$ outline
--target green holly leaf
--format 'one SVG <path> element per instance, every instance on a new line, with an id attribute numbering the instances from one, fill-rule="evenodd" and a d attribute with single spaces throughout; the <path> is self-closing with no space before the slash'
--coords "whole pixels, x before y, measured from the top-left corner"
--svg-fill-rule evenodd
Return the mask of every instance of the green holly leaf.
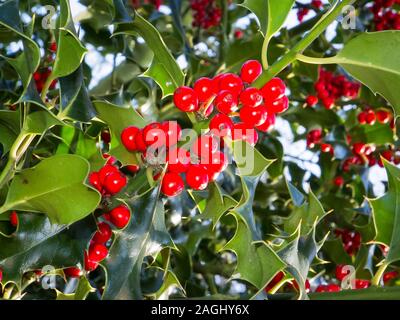
<path id="1" fill-rule="evenodd" d="M 0 142 L 3 147 L 3 154 L 7 153 L 11 148 L 13 144 L 19 133 L 20 127 L 20 111 L 12 111 L 0 110 Z"/>
<path id="2" fill-rule="evenodd" d="M 112 136 L 111 141 L 111 146 L 109 154 L 117 158 L 124 165 L 137 164 L 138 160 L 135 153 L 132 153 L 126 150 L 121 141 L 121 133 L 126 127 L 131 126 L 144 127 L 146 124 L 145 120 L 137 113 L 133 107 L 121 107 L 107 102 L 99 101 L 95 101 L 94 105 L 98 113 L 98 117 L 108 125 Z"/>
<path id="3" fill-rule="evenodd" d="M 136 14 L 134 21 L 131 23 L 124 23 L 118 24 L 118 27 L 114 34 L 115 35 L 124 34 L 135 35 L 139 34 L 145 40 L 146 44 L 150 47 L 153 52 L 154 56 L 151 66 L 143 75 L 153 78 L 162 89 L 163 97 L 170 95 L 175 91 L 175 89 L 184 84 L 184 75 L 182 71 L 166 45 L 158 30 L 149 22 L 138 14 Z"/>
<path id="4" fill-rule="evenodd" d="M 3 248 L 0 253 L 0 265 L 3 271 L 3 284 L 11 281 L 19 285 L 21 284 L 21 277 L 25 272 L 40 269 L 46 265 L 50 265 L 57 269 L 74 266 L 79 264 L 83 265 L 83 253 L 86 249 L 96 228 L 95 220 L 91 217 L 85 219 L 73 224 L 67 228 L 67 226 L 52 223 L 47 216 L 29 213 L 19 213 L 19 225 L 17 231 L 11 236 L 5 236 L 0 234 L 0 245 Z"/>
<path id="5" fill-rule="evenodd" d="M 254 242 L 252 238 L 252 234 L 249 230 L 249 227 L 244 219 L 240 215 L 233 213 L 230 214 L 236 219 L 237 227 L 234 237 L 224 246 L 223 250 L 228 250 L 233 252 L 237 257 L 237 266 L 231 278 L 244 280 L 255 286 L 259 290 L 263 289 L 272 279 L 275 275 L 285 267 L 285 264 L 265 242 L 261 241 Z"/>
<path id="6" fill-rule="evenodd" d="M 300 234 L 305 235 L 309 233 L 314 226 L 317 221 L 317 223 L 327 215 L 322 205 L 318 199 L 310 189 L 308 200 L 307 202 L 304 197 L 298 189 L 294 187 L 291 183 L 287 181 L 288 188 L 292 199 L 293 204 L 293 208 L 291 213 L 289 217 L 285 219 L 284 226 L 284 231 L 289 234 L 293 234 L 297 229 L 300 223 L 301 225 L 301 229 Z"/>
<path id="7" fill-rule="evenodd" d="M 127 202 L 131 209 L 132 217 L 127 227 L 115 234 L 115 239 L 109 251 L 109 257 L 105 260 L 104 264 L 107 274 L 107 280 L 105 290 L 103 295 L 103 299 L 142 299 L 143 295 L 140 282 L 142 266 L 145 257 L 150 256 L 155 257 L 162 248 L 166 246 L 173 246 L 172 242 L 165 225 L 164 208 L 159 196 L 159 189 L 157 186 L 143 195 Z"/>
<path id="8" fill-rule="evenodd" d="M 394 133 L 388 124 L 382 124 L 377 122 L 373 125 L 357 126 L 352 129 L 349 133 L 351 136 L 353 141 L 362 141 L 366 143 L 373 143 L 378 145 L 382 145 L 388 143 L 394 143 Z"/>
<path id="9" fill-rule="evenodd" d="M 57 292 L 56 290 L 57 296 L 56 300 L 85 300 L 90 293 L 96 291 L 96 289 L 92 287 L 90 283 L 86 277 L 81 277 L 79 280 L 78 285 L 74 293 L 70 294 L 65 294 L 57 290 Z"/>
<path id="10" fill-rule="evenodd" d="M 391 164 L 383 159 L 388 178 L 389 186 L 388 192 L 380 198 L 376 199 L 369 199 L 372 209 L 376 235 L 374 241 L 389 246 L 389 251 L 386 257 L 386 262 L 389 264 L 400 260 L 400 226 L 399 222 L 400 214 L 400 169 Z"/>
<path id="11" fill-rule="evenodd" d="M 9 190 L 5 203 L 0 208 L 0 214 L 11 210 L 15 210 L 44 213 L 48 215 L 52 223 L 65 224 L 69 224 L 82 219 L 95 210 L 100 202 L 101 198 L 100 194 L 95 190 L 84 184 L 89 172 L 89 163 L 84 159 L 75 155 L 57 155 L 42 161 L 35 167 L 23 170 L 16 175 L 12 181 Z"/>

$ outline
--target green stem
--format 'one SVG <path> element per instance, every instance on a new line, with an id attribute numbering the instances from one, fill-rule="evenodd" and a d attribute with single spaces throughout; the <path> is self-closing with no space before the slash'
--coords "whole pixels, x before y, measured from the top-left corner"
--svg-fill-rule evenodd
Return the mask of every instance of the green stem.
<path id="1" fill-rule="evenodd" d="M 319 22 L 315 25 L 305 37 L 300 41 L 286 54 L 279 60 L 274 64 L 267 70 L 263 72 L 261 76 L 253 83 L 256 88 L 260 88 L 266 83 L 283 70 L 289 65 L 296 60 L 298 54 L 301 53 L 310 46 L 329 25 L 341 14 L 344 7 L 351 4 L 355 2 L 355 0 L 343 0 L 342 2 L 338 3 L 330 9 L 327 13 L 323 15 Z"/>
<path id="2" fill-rule="evenodd" d="M 299 54 L 296 55 L 296 59 L 303 62 L 310 64 L 333 64 L 337 61 L 335 57 L 321 58 L 305 56 L 305 55 L 299 53 Z"/>
<path id="3" fill-rule="evenodd" d="M 261 59 L 262 65 L 264 70 L 267 70 L 269 65 L 268 62 L 268 56 L 267 54 L 269 42 L 270 42 L 269 39 L 265 39 L 263 42 L 261 54 Z"/>
<path id="4" fill-rule="evenodd" d="M 24 154 L 36 135 L 34 134 L 26 134 L 23 130 L 17 138 L 10 150 L 8 159 L 6 165 L 0 175 L 0 189 L 7 183 L 12 176 L 15 169 L 16 165 Z"/>
<path id="5" fill-rule="evenodd" d="M 381 266 L 378 269 L 371 281 L 372 286 L 376 286 L 377 287 L 379 286 L 383 275 L 385 271 L 389 265 L 387 262 L 383 262 Z"/>

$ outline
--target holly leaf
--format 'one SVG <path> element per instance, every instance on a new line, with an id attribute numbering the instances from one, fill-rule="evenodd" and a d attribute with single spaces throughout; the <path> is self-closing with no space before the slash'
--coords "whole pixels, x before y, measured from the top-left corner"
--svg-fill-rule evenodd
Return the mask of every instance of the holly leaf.
<path id="1" fill-rule="evenodd" d="M 125 34 L 134 35 L 138 34 L 142 37 L 153 52 L 154 56 L 151 66 L 143 75 L 153 78 L 162 89 L 163 97 L 170 95 L 175 91 L 175 89 L 184 84 L 184 75 L 182 71 L 166 45 L 158 30 L 149 22 L 138 14 L 136 14 L 134 21 L 131 23 L 119 23 L 117 29 L 113 35 Z"/>
<path id="2" fill-rule="evenodd" d="M 143 299 L 140 280 L 143 261 L 148 256 L 156 256 L 159 251 L 165 246 L 173 246 L 172 242 L 165 225 L 164 208 L 159 196 L 159 187 L 156 187 L 139 197 L 128 202 L 132 215 L 130 222 L 126 228 L 116 233 L 115 238 L 109 252 L 109 257 L 105 260 L 104 264 L 107 274 L 106 286 L 103 295 L 103 299 Z"/>
<path id="3" fill-rule="evenodd" d="M 90 293 L 96 291 L 96 289 L 92 287 L 90 283 L 87 278 L 83 276 L 84 277 L 80 277 L 77 288 L 76 289 L 74 293 L 70 294 L 65 294 L 57 290 L 57 292 L 56 290 L 57 296 L 56 300 L 85 300 Z"/>
<path id="4" fill-rule="evenodd" d="M 13 144 L 19 133 L 20 127 L 20 111 L 12 111 L 0 110 L 0 142 L 3 147 L 3 154 L 7 153 L 11 148 Z"/>
<path id="5" fill-rule="evenodd" d="M 16 175 L 12 181 L 9 190 L 5 203 L 0 208 L 0 214 L 11 210 L 15 210 L 44 213 L 49 217 L 52 223 L 65 224 L 70 224 L 82 219 L 95 210 L 100 202 L 101 198 L 100 194 L 95 190 L 84 184 L 89 172 L 89 163 L 84 159 L 75 155 L 57 155 L 42 161 L 35 167 L 23 170 Z"/>
<path id="6" fill-rule="evenodd" d="M 244 219 L 240 215 L 233 213 L 230 214 L 235 218 L 237 226 L 235 234 L 229 242 L 225 246 L 222 250 L 228 250 L 233 252 L 237 258 L 237 265 L 233 275 L 232 274 L 231 279 L 242 279 L 253 285 L 260 290 L 264 288 L 272 279 L 275 275 L 285 267 L 285 264 L 267 244 L 263 241 L 254 242 L 249 227 Z"/>
<path id="7" fill-rule="evenodd" d="M 121 141 L 121 133 L 126 127 L 131 126 L 144 127 L 146 124 L 145 120 L 139 115 L 133 107 L 121 107 L 107 102 L 95 101 L 94 105 L 98 113 L 98 117 L 108 125 L 112 136 L 111 141 L 111 147 L 109 151 L 109 154 L 117 158 L 123 165 L 136 164 L 138 163 L 135 152 L 134 154 L 126 150 Z"/>
<path id="8" fill-rule="evenodd" d="M 74 266 L 79 263 L 83 266 L 83 253 L 86 249 L 93 234 L 96 229 L 96 224 L 94 219 L 90 217 L 73 224 L 67 228 L 65 225 L 52 224 L 47 216 L 29 213 L 25 214 L 19 213 L 19 223 L 17 231 L 11 236 L 0 235 L 0 245 L 3 248 L 0 253 L 0 262 L 3 272 L 3 284 L 11 281 L 19 285 L 21 284 L 21 277 L 25 272 L 40 269 L 47 265 L 51 265 L 56 269 Z"/>
<path id="9" fill-rule="evenodd" d="M 369 203 L 371 204 L 376 234 L 374 241 L 389 246 L 389 251 L 386 257 L 386 262 L 389 264 L 400 260 L 400 179 L 400 169 L 399 169 L 385 160 L 383 160 L 388 177 L 388 184 L 389 182 L 388 192 L 383 196 L 377 199 L 369 199 Z"/>

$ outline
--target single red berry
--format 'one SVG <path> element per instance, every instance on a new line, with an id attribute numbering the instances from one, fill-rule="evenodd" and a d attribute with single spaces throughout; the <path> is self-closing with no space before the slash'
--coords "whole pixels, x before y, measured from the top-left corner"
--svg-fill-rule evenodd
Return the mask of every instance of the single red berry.
<path id="1" fill-rule="evenodd" d="M 219 90 L 221 91 L 226 90 L 230 92 L 236 96 L 238 96 L 243 89 L 243 84 L 242 79 L 238 76 L 234 74 L 230 73 L 226 73 L 225 75 L 220 78 L 219 85 Z"/>
<path id="2" fill-rule="evenodd" d="M 322 99 L 322 103 L 324 107 L 328 110 L 332 109 L 334 107 L 335 103 L 335 99 L 331 97 L 327 97 L 327 98 Z"/>
<path id="3" fill-rule="evenodd" d="M 94 242 L 102 244 L 106 243 L 110 239 L 112 235 L 112 231 L 109 225 L 105 222 L 100 222 L 97 227 L 98 229 L 95 233 L 92 239 L 93 241 Z"/>
<path id="4" fill-rule="evenodd" d="M 184 184 L 183 180 L 180 175 L 176 173 L 169 172 L 164 175 L 161 186 L 161 190 L 163 194 L 169 197 L 173 197 L 178 195 L 182 192 L 184 188 Z"/>
<path id="5" fill-rule="evenodd" d="M 340 281 L 341 281 L 350 273 L 349 270 L 347 270 L 345 265 L 338 265 L 336 268 L 335 275 L 336 273 L 336 279 Z"/>
<path id="6" fill-rule="evenodd" d="M 275 114 L 271 113 L 268 113 L 266 121 L 261 125 L 256 127 L 256 129 L 262 132 L 266 132 L 274 126 L 276 121 L 276 117 Z"/>
<path id="7" fill-rule="evenodd" d="M 106 164 L 108 165 L 112 165 L 116 164 L 117 160 L 114 156 L 111 156 L 111 155 L 107 153 L 103 153 L 102 155 L 104 159 L 107 159 Z"/>
<path id="8" fill-rule="evenodd" d="M 119 169 L 116 167 L 115 166 L 106 164 L 106 165 L 101 168 L 98 173 L 98 175 L 99 181 L 101 186 L 104 186 L 106 177 L 110 174 L 119 172 Z"/>
<path id="9" fill-rule="evenodd" d="M 365 289 L 369 287 L 371 283 L 370 282 L 369 280 L 357 279 L 355 281 L 355 285 L 356 289 Z"/>
<path id="10" fill-rule="evenodd" d="M 136 150 L 141 152 L 145 152 L 147 148 L 147 146 L 144 137 L 143 130 L 140 130 L 136 133 L 135 138 Z"/>
<path id="11" fill-rule="evenodd" d="M 331 284 L 327 285 L 327 292 L 337 292 L 341 291 L 341 289 L 339 285 L 334 284 Z"/>
<path id="12" fill-rule="evenodd" d="M 180 140 L 182 135 L 182 130 L 178 122 L 174 121 L 166 121 L 162 123 L 161 127 L 164 132 L 165 132 L 166 140 L 166 145 L 168 148 L 173 146 L 177 144 Z"/>
<path id="13" fill-rule="evenodd" d="M 224 90 L 219 92 L 216 98 L 215 103 L 216 107 L 218 111 L 224 114 L 229 114 L 237 110 L 238 102 L 238 97 L 232 93 L 233 92 L 226 90 Z"/>
<path id="14" fill-rule="evenodd" d="M 212 132 L 212 134 L 218 136 L 218 137 L 222 137 L 231 136 L 232 134 L 233 127 L 234 125 L 230 117 L 229 117 L 224 114 L 221 113 L 216 115 L 211 119 L 209 126 L 209 128 Z"/>
<path id="15" fill-rule="evenodd" d="M 265 106 L 269 114 L 270 113 L 282 113 L 286 111 L 289 107 L 289 100 L 287 96 L 283 96 L 282 98 L 272 101 L 266 101 Z"/>
<path id="16" fill-rule="evenodd" d="M 367 146 L 363 143 L 359 142 L 355 143 L 354 142 L 352 149 L 353 153 L 357 155 L 361 155 L 365 153 L 366 147 Z"/>
<path id="17" fill-rule="evenodd" d="M 71 267 L 64 269 L 64 273 L 67 277 L 76 278 L 80 278 L 83 274 L 82 270 L 80 268 L 76 267 Z"/>
<path id="18" fill-rule="evenodd" d="M 267 110 L 264 106 L 252 107 L 248 107 L 246 106 L 241 108 L 240 113 L 240 119 L 245 123 L 253 127 L 262 125 L 267 119 L 267 114 L 268 116 Z"/>
<path id="19" fill-rule="evenodd" d="M 17 211 L 12 211 L 12 213 L 10 215 L 9 219 L 10 223 L 13 227 L 17 227 L 19 222 L 18 216 L 16 212 Z"/>
<path id="20" fill-rule="evenodd" d="M 310 96 L 307 96 L 306 101 L 307 106 L 311 107 L 315 106 L 318 102 L 318 97 L 312 95 L 308 95 Z"/>
<path id="21" fill-rule="evenodd" d="M 236 123 L 235 125 L 234 123 L 234 128 L 232 136 L 232 138 L 234 141 L 238 140 L 242 140 L 247 141 L 250 145 L 255 146 L 258 140 L 258 134 L 256 130 L 252 127 L 244 123 Z"/>
<path id="22" fill-rule="evenodd" d="M 111 135 L 109 131 L 107 130 L 103 130 L 101 133 L 101 139 L 105 144 L 109 144 L 111 141 Z"/>
<path id="23" fill-rule="evenodd" d="M 93 271 L 98 268 L 98 263 L 89 259 L 89 257 L 86 251 L 85 250 L 84 257 L 84 267 L 86 271 Z"/>
<path id="24" fill-rule="evenodd" d="M 102 192 L 102 185 L 100 181 L 99 174 L 98 172 L 91 172 L 89 176 L 89 183 L 100 192 Z"/>
<path id="25" fill-rule="evenodd" d="M 306 293 L 309 293 L 311 291 L 311 287 L 310 283 L 308 279 L 306 279 L 305 284 L 304 283 Z M 291 283 L 292 286 L 298 291 L 300 290 L 299 286 L 296 280 L 293 280 Z"/>
<path id="26" fill-rule="evenodd" d="M 208 187 L 209 179 L 207 169 L 204 165 L 196 164 L 192 164 L 194 165 L 190 165 L 186 173 L 186 179 L 187 183 L 191 189 L 198 190 L 203 190 Z"/>
<path id="27" fill-rule="evenodd" d="M 95 262 L 99 262 L 103 260 L 107 257 L 108 253 L 108 249 L 102 244 L 94 243 L 92 243 L 89 248 L 88 255 L 88 259 L 91 261 Z"/>
<path id="28" fill-rule="evenodd" d="M 228 165 L 228 160 L 224 153 L 220 151 L 218 151 L 212 155 L 210 161 L 200 163 L 207 169 L 209 180 L 209 182 L 215 181 L 215 180 L 221 172 L 225 170 Z"/>
<path id="29" fill-rule="evenodd" d="M 394 160 L 393 159 L 394 154 L 392 150 L 385 150 L 381 152 L 381 156 L 385 159 L 390 162 Z"/>
<path id="30" fill-rule="evenodd" d="M 242 80 L 247 83 L 251 84 L 253 82 L 261 75 L 262 71 L 262 67 L 261 63 L 256 60 L 249 60 L 243 64 L 240 75 Z"/>
<path id="31" fill-rule="evenodd" d="M 188 168 L 191 161 L 191 157 L 189 151 L 182 148 L 173 148 L 169 150 L 168 149 L 167 157 L 168 167 L 168 171 L 170 172 L 177 173 L 177 174 L 186 172 Z"/>
<path id="32" fill-rule="evenodd" d="M 104 181 L 104 188 L 111 194 L 116 194 L 120 192 L 126 185 L 127 184 L 127 180 L 125 176 L 118 171 L 119 172 L 113 172 L 107 175 Z"/>
<path id="33" fill-rule="evenodd" d="M 366 124 L 367 122 L 367 113 L 363 111 L 364 112 L 359 113 L 357 117 L 358 118 L 358 122 L 362 125 Z"/>
<path id="34" fill-rule="evenodd" d="M 392 272 L 388 272 L 384 273 L 383 278 L 383 280 L 385 284 L 399 277 L 399 272 L 397 271 L 390 271 Z"/>
<path id="35" fill-rule="evenodd" d="M 0 284 L 3 278 L 3 271 L 0 267 Z"/>
<path id="36" fill-rule="evenodd" d="M 333 146 L 331 144 L 323 143 L 321 145 L 321 151 L 324 153 L 329 153 L 333 154 L 334 152 Z"/>
<path id="37" fill-rule="evenodd" d="M 134 174 L 140 171 L 140 166 L 138 165 L 127 165 L 125 168 L 132 174 Z"/>
<path id="38" fill-rule="evenodd" d="M 199 137 L 194 141 L 194 142 L 191 149 L 193 153 L 197 155 L 198 157 L 203 158 L 209 159 L 211 155 L 217 151 L 219 144 L 217 139 L 211 135 L 203 135 Z"/>
<path id="39" fill-rule="evenodd" d="M 261 88 L 261 92 L 266 102 L 271 103 L 284 97 L 286 89 L 286 86 L 284 82 L 279 78 L 274 78 L 271 80 Z"/>
<path id="40" fill-rule="evenodd" d="M 263 95 L 262 97 L 261 91 L 255 88 L 250 87 L 241 92 L 240 97 L 240 102 L 241 102 L 243 106 L 250 107 L 256 107 L 262 104 L 263 100 Z"/>
<path id="41" fill-rule="evenodd" d="M 129 222 L 131 217 L 131 213 L 128 207 L 124 205 L 120 205 L 109 212 L 110 216 L 110 220 L 117 228 L 121 229 L 125 227 Z"/>
<path id="42" fill-rule="evenodd" d="M 337 176 L 336 178 L 335 176 L 333 183 L 334 181 L 334 185 L 336 185 L 338 187 L 342 187 L 344 185 L 344 181 L 345 182 L 343 177 L 341 176 Z"/>
<path id="43" fill-rule="evenodd" d="M 194 90 L 196 93 L 200 102 L 205 102 L 212 98 L 218 92 L 218 88 L 215 87 L 215 82 L 211 79 L 206 77 L 202 77 L 197 80 L 194 84 Z"/>
<path id="44" fill-rule="evenodd" d="M 52 42 L 49 47 L 49 50 L 53 52 L 56 52 L 57 50 L 57 46 L 56 42 Z"/>
<path id="45" fill-rule="evenodd" d="M 244 32 L 242 30 L 238 29 L 234 31 L 234 37 L 237 39 L 242 39 L 244 35 Z"/>
<path id="46" fill-rule="evenodd" d="M 369 110 L 368 112 L 367 110 L 366 119 L 366 123 L 370 125 L 371 125 L 375 124 L 376 120 L 376 116 L 374 111 L 373 110 Z"/>
<path id="47" fill-rule="evenodd" d="M 158 148 L 166 145 L 166 134 L 164 130 L 163 129 L 161 124 L 157 122 L 146 125 L 143 129 L 143 138 L 146 145 L 146 146 L 150 146 L 153 148 Z"/>
<path id="48" fill-rule="evenodd" d="M 175 90 L 173 99 L 176 106 L 178 108 L 182 111 L 187 112 L 192 112 L 197 111 L 199 107 L 198 98 L 198 97 L 195 91 L 191 88 L 186 86 L 181 86 L 183 87 L 180 87 Z"/>
<path id="49" fill-rule="evenodd" d="M 376 117 L 379 123 L 385 124 L 389 123 L 391 120 L 391 113 L 385 110 L 379 110 L 378 112 L 377 110 Z"/>
<path id="50" fill-rule="evenodd" d="M 140 129 L 134 126 L 132 126 L 124 129 L 121 134 L 121 139 L 122 143 L 127 150 L 130 151 L 137 151 L 137 147 L 136 145 L 135 138 L 136 134 L 140 131 Z"/>

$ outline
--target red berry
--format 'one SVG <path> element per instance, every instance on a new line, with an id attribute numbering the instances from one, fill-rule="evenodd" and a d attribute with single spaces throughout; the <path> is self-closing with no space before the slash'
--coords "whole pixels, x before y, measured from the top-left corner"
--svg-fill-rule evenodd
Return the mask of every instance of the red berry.
<path id="1" fill-rule="evenodd" d="M 158 148 L 166 144 L 166 139 L 165 132 L 163 129 L 161 124 L 157 122 L 146 125 L 143 129 L 143 138 L 146 145 L 146 146 L 150 146 L 153 148 Z"/>
<path id="2" fill-rule="evenodd" d="M 376 120 L 376 116 L 374 112 L 375 111 L 369 110 L 366 115 L 366 120 L 367 124 L 371 125 L 375 124 Z"/>
<path id="3" fill-rule="evenodd" d="M 333 183 L 334 181 L 334 184 L 338 187 L 340 187 L 344 185 L 344 178 L 341 176 L 337 176 L 336 178 L 335 176 Z"/>
<path id="4" fill-rule="evenodd" d="M 381 152 L 381 156 L 385 159 L 390 162 L 394 159 L 393 158 L 394 155 L 392 150 L 383 150 L 385 151 Z"/>
<path id="5" fill-rule="evenodd" d="M 383 124 L 389 123 L 391 120 L 391 115 L 388 111 L 384 110 L 380 110 L 376 112 L 376 117 L 378 121 L 379 122 Z"/>
<path id="6" fill-rule="evenodd" d="M 194 141 L 192 148 L 193 153 L 202 158 L 209 159 L 213 153 L 217 151 L 219 144 L 217 139 L 211 135 L 203 135 L 199 137 Z"/>
<path id="7" fill-rule="evenodd" d="M 226 90 L 230 92 L 236 96 L 238 96 L 243 89 L 243 84 L 242 79 L 238 76 L 234 74 L 230 73 L 227 73 L 219 79 L 219 90 L 221 91 Z"/>
<path id="8" fill-rule="evenodd" d="M 322 104 L 323 104 L 325 108 L 329 110 L 333 108 L 335 104 L 335 100 L 333 98 L 329 97 L 322 99 Z"/>
<path id="9" fill-rule="evenodd" d="M 111 141 L 111 135 L 109 131 L 107 130 L 103 130 L 101 133 L 101 139 L 105 144 L 109 144 Z"/>
<path id="10" fill-rule="evenodd" d="M 335 275 L 336 273 L 336 279 L 340 281 L 341 281 L 350 273 L 349 270 L 346 270 L 346 266 L 344 265 L 338 265 L 336 268 Z"/>
<path id="11" fill-rule="evenodd" d="M 166 121 L 162 123 L 161 127 L 164 132 L 165 132 L 166 140 L 166 145 L 168 148 L 175 145 L 180 141 L 182 134 L 182 130 L 179 124 L 175 121 Z"/>
<path id="12" fill-rule="evenodd" d="M 285 275 L 284 272 L 280 271 L 274 277 L 268 284 L 265 289 L 265 293 L 266 291 L 267 293 L 272 289 L 283 279 Z"/>
<path id="13" fill-rule="evenodd" d="M 364 112 L 359 113 L 357 119 L 358 117 L 358 122 L 362 125 L 366 124 L 367 122 L 367 113 L 363 111 Z"/>
<path id="14" fill-rule="evenodd" d="M 276 118 L 275 114 L 271 113 L 268 113 L 266 121 L 261 125 L 256 127 L 257 130 L 264 132 L 266 132 L 275 125 L 276 119 Z"/>
<path id="15" fill-rule="evenodd" d="M 53 52 L 56 52 L 57 50 L 57 46 L 56 42 L 52 42 L 49 47 L 49 50 Z"/>
<path id="16" fill-rule="evenodd" d="M 137 151 L 137 147 L 136 145 L 135 138 L 136 134 L 140 131 L 140 129 L 134 126 L 132 126 L 124 129 L 121 134 L 121 139 L 122 143 L 127 150 L 130 151 Z"/>
<path id="17" fill-rule="evenodd" d="M 17 227 L 19 222 L 18 216 L 16 212 L 17 211 L 12 211 L 12 213 L 10 215 L 9 219 L 10 223 L 13 227 Z"/>
<path id="18" fill-rule="evenodd" d="M 98 267 L 98 263 L 89 259 L 87 252 L 85 250 L 84 257 L 84 267 L 86 271 L 93 271 Z"/>
<path id="19" fill-rule="evenodd" d="M 232 134 L 233 127 L 234 125 L 230 117 L 226 116 L 226 115 L 221 113 L 214 116 L 211 120 L 209 125 L 209 129 L 213 132 L 211 133 L 217 136 L 222 137 L 231 136 Z"/>
<path id="20" fill-rule="evenodd" d="M 234 123 L 234 128 L 232 138 L 234 140 L 242 140 L 247 141 L 250 145 L 255 146 L 258 140 L 258 135 L 256 130 L 252 127 L 244 123 L 236 123 L 235 125 Z"/>
<path id="21" fill-rule="evenodd" d="M 329 153 L 333 154 L 334 150 L 332 146 L 332 145 L 324 143 L 322 144 L 321 145 L 321 151 L 325 153 Z"/>
<path id="22" fill-rule="evenodd" d="M 229 114 L 237 110 L 238 100 L 237 96 L 232 93 L 233 92 L 226 90 L 222 90 L 217 96 L 215 102 L 216 107 L 218 111 L 224 114 Z"/>
<path id="23" fill-rule="evenodd" d="M 103 260 L 107 257 L 108 253 L 108 249 L 102 244 L 94 243 L 90 245 L 88 253 L 88 259 L 91 261 L 95 262 L 99 262 Z"/>
<path id="24" fill-rule="evenodd" d="M 177 174 L 186 172 L 188 168 L 191 161 L 190 153 L 189 151 L 182 148 L 174 148 L 169 150 L 167 154 L 168 170 L 170 172 L 177 173 Z"/>
<path id="25" fill-rule="evenodd" d="M 169 197 L 173 197 L 178 195 L 182 192 L 184 188 L 184 184 L 183 180 L 180 175 L 176 173 L 169 172 L 164 175 L 161 186 L 161 190 L 163 194 Z"/>
<path id="26" fill-rule="evenodd" d="M 0 267 L 0 284 L 3 278 L 3 271 Z"/>
<path id="27" fill-rule="evenodd" d="M 271 103 L 284 97 L 286 89 L 286 86 L 284 82 L 279 78 L 274 78 L 271 80 L 261 88 L 261 91 L 264 98 L 267 103 L 271 104 Z"/>
<path id="28" fill-rule="evenodd" d="M 327 285 L 320 285 L 317 287 L 315 292 L 339 292 L 341 290 L 340 286 L 339 286 L 335 284 L 329 284 Z"/>
<path id="29" fill-rule="evenodd" d="M 242 65 L 241 71 L 241 75 L 240 73 L 241 78 L 244 82 L 249 83 L 249 84 L 253 82 L 259 77 L 262 72 L 262 67 L 261 63 L 256 60 L 250 60 L 246 62 Z"/>
<path id="30" fill-rule="evenodd" d="M 194 90 L 196 93 L 200 102 L 205 102 L 212 98 L 212 96 L 216 94 L 218 90 L 219 89 L 215 87 L 215 82 L 211 79 L 206 77 L 202 77 L 197 80 L 194 84 Z"/>
<path id="31" fill-rule="evenodd" d="M 355 285 L 356 289 L 365 289 L 369 287 L 371 283 L 370 282 L 369 280 L 356 279 L 355 281 Z"/>
<path id="32" fill-rule="evenodd" d="M 93 241 L 94 242 L 102 244 L 106 243 L 111 237 L 112 235 L 112 231 L 110 227 L 107 223 L 103 222 L 100 222 L 97 227 L 98 227 L 98 229 L 95 233 L 92 239 Z"/>
<path id="33" fill-rule="evenodd" d="M 125 168 L 132 174 L 134 174 L 140 171 L 140 166 L 138 165 L 127 165 Z"/>
<path id="34" fill-rule="evenodd" d="M 250 87 L 241 92 L 240 97 L 240 102 L 241 102 L 243 106 L 250 107 L 256 107 L 262 104 L 263 100 L 263 95 L 262 97 L 261 91 L 255 88 Z"/>
<path id="35" fill-rule="evenodd" d="M 126 185 L 127 184 L 127 180 L 125 176 L 118 171 L 119 172 L 113 172 L 107 175 L 104 181 L 104 188 L 111 194 L 116 194 L 120 192 Z"/>
<path id="36" fill-rule="evenodd" d="M 136 150 L 141 152 L 145 152 L 147 148 L 147 146 L 144 137 L 143 130 L 140 130 L 136 133 L 135 138 Z"/>
<path id="37" fill-rule="evenodd" d="M 175 90 L 173 99 L 176 106 L 176 107 L 185 112 L 192 112 L 197 111 L 199 107 L 198 98 L 198 97 L 195 91 L 191 88 L 186 86 L 181 86 L 183 87 L 180 87 Z"/>
<path id="38" fill-rule="evenodd" d="M 240 111 L 240 118 L 242 121 L 250 126 L 259 126 L 263 124 L 267 119 L 267 110 L 264 106 L 252 107 L 244 106 Z"/>
<path id="39" fill-rule="evenodd" d="M 384 273 L 383 278 L 384 283 L 390 282 L 392 280 L 398 277 L 399 276 L 399 272 L 397 271 L 390 271 L 392 272 L 388 272 Z"/>
<path id="40" fill-rule="evenodd" d="M 277 100 L 271 101 L 266 101 L 265 106 L 267 109 L 268 113 L 282 113 L 286 111 L 288 109 L 289 105 L 289 100 L 287 96 L 283 96 L 283 97 Z"/>
<path id="41" fill-rule="evenodd" d="M 198 190 L 203 190 L 208 186 L 209 180 L 208 173 L 206 167 L 202 165 L 196 164 L 192 165 L 191 164 L 186 173 L 186 179 L 187 183 L 191 189 Z"/>
<path id="42" fill-rule="evenodd" d="M 315 106 L 318 102 L 318 97 L 311 95 L 309 96 L 307 96 L 306 100 L 306 104 L 311 107 Z"/>
<path id="43" fill-rule="evenodd" d="M 105 183 L 105 180 L 108 175 L 112 173 L 116 173 L 120 171 L 119 170 L 116 166 L 106 164 L 106 165 L 101 168 L 98 173 L 98 176 L 100 184 L 102 187 Z"/>
<path id="44" fill-rule="evenodd" d="M 358 142 L 356 143 L 354 143 L 353 146 L 352 150 L 354 154 L 359 155 L 360 155 L 364 154 L 366 149 L 366 145 L 364 143 Z"/>
<path id="45" fill-rule="evenodd" d="M 82 270 L 80 268 L 76 267 L 71 267 L 64 269 L 64 273 L 67 277 L 76 278 L 80 278 L 83 274 Z"/>
<path id="46" fill-rule="evenodd" d="M 100 181 L 99 174 L 98 172 L 91 172 L 89 176 L 89 183 L 94 187 L 100 192 L 102 192 L 102 185 Z"/>
<path id="47" fill-rule="evenodd" d="M 110 216 L 110 220 L 117 228 L 121 229 L 125 227 L 129 222 L 131 217 L 131 213 L 128 207 L 124 205 L 120 205 L 109 212 Z"/>
<path id="48" fill-rule="evenodd" d="M 213 181 L 218 177 L 219 173 L 220 173 L 225 170 L 228 164 L 228 160 L 223 152 L 217 151 L 217 152 L 213 154 L 209 162 L 208 163 L 202 162 L 201 162 L 206 168 L 208 172 L 209 182 Z"/>

